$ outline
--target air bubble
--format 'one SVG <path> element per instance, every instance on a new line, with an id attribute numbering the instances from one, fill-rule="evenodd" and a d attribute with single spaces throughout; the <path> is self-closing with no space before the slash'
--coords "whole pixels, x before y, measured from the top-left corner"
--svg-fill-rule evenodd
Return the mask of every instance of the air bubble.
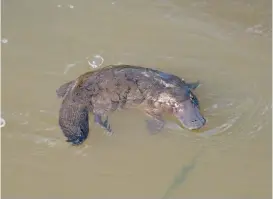
<path id="1" fill-rule="evenodd" d="M 99 55 L 94 55 L 89 61 L 88 59 L 88 63 L 92 68 L 96 68 L 102 65 L 104 61 L 103 57 Z"/>
<path id="2" fill-rule="evenodd" d="M 6 43 L 8 43 L 8 39 L 4 38 L 0 41 L 5 44 Z"/>
<path id="3" fill-rule="evenodd" d="M 69 8 L 73 9 L 74 7 L 74 6 L 70 4 L 69 6 L 68 4 Z"/>

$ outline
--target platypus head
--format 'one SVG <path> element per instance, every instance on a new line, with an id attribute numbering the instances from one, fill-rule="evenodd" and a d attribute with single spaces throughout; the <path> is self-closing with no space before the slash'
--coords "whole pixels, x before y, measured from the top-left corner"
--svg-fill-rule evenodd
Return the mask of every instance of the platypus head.
<path id="1" fill-rule="evenodd" d="M 195 104 L 190 101 L 192 100 L 187 100 L 183 102 L 182 102 L 179 107 L 175 109 L 174 115 L 177 117 L 184 127 L 190 130 L 193 130 L 198 129 L 204 126 L 206 122 L 206 121 L 202 115 L 201 114 L 198 108 Z"/>
<path id="2" fill-rule="evenodd" d="M 195 130 L 200 128 L 204 126 L 206 122 L 205 118 L 204 118 L 200 112 L 199 106 L 199 102 L 197 98 L 193 93 L 192 90 L 196 88 L 192 86 L 194 85 L 192 84 L 187 84 L 181 87 L 179 86 L 164 91 L 167 91 L 160 94 L 159 100 L 167 105 L 167 107 L 171 107 L 172 114 L 180 121 L 184 128 L 191 130 Z"/>
<path id="3" fill-rule="evenodd" d="M 182 124 L 184 127 L 190 130 L 195 130 L 200 128 L 204 126 L 206 122 L 205 118 L 204 118 L 200 112 L 199 106 L 199 102 L 197 98 L 188 87 L 184 90 L 184 95 L 182 98 L 178 97 L 178 99 L 184 99 L 181 101 L 177 101 L 176 105 L 173 111 L 174 114 Z"/>

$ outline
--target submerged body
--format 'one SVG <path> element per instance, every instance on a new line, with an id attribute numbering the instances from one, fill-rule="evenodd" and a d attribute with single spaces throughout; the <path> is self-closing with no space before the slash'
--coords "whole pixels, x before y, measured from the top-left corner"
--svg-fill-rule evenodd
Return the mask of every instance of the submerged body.
<path id="1" fill-rule="evenodd" d="M 205 125 L 205 120 L 199 111 L 199 103 L 196 97 L 191 91 L 197 87 L 198 83 L 189 84 L 177 76 L 169 74 L 153 69 L 136 66 L 126 65 L 111 65 L 98 70 L 86 73 L 80 76 L 75 80 L 69 82 L 61 86 L 57 91 L 57 95 L 64 98 L 59 113 L 59 124 L 64 134 L 68 139 L 67 141 L 76 144 L 81 144 L 87 138 L 89 130 L 88 119 L 89 113 L 93 113 L 95 122 L 102 126 L 110 135 L 112 132 L 108 120 L 103 121 L 102 118 L 107 117 L 109 113 L 119 109 L 141 107 L 153 119 L 146 122 L 150 131 L 160 131 L 164 126 L 163 113 L 170 113 L 177 117 L 184 127 L 191 130 L 200 128 Z"/>

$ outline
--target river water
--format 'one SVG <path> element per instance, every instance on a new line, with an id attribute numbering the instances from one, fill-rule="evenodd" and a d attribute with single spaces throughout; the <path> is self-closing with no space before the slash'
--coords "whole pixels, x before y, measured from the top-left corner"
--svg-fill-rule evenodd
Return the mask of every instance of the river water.
<path id="1" fill-rule="evenodd" d="M 212 0 L 155 0 L 151 1 L 113 0 L 94 1 L 88 0 L 24 0 L 4 0 L 2 4 L 2 66 L 1 70 L 2 82 L 2 104 L 1 115 L 7 123 L 1 128 L 2 158 L 2 198 L 175 198 L 230 198 L 267 199 L 271 198 L 271 145 L 272 141 L 271 60 L 271 0 L 235 0 L 226 1 Z M 208 124 L 199 132 L 166 129 L 161 133 L 154 135 L 148 134 L 144 121 L 146 117 L 143 113 L 135 110 L 116 112 L 109 118 L 115 134 L 111 136 L 105 135 L 102 129 L 90 122 L 91 129 L 88 139 L 80 147 L 74 147 L 66 143 L 58 125 L 58 110 L 62 101 L 56 97 L 55 90 L 62 84 L 93 68 L 87 62 L 104 65 L 123 63 L 157 68 L 177 75 L 189 81 L 199 80 L 202 85 L 195 90 Z"/>

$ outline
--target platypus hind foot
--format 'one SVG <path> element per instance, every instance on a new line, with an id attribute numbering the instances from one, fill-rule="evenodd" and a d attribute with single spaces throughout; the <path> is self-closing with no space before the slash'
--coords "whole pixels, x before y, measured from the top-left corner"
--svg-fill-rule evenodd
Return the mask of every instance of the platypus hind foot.
<path id="1" fill-rule="evenodd" d="M 94 119 L 95 123 L 99 124 L 102 128 L 106 130 L 106 134 L 110 136 L 113 134 L 112 130 L 110 126 L 108 116 L 107 117 L 104 122 L 103 120 L 102 122 L 102 117 L 99 115 L 95 114 L 94 117 Z"/>

